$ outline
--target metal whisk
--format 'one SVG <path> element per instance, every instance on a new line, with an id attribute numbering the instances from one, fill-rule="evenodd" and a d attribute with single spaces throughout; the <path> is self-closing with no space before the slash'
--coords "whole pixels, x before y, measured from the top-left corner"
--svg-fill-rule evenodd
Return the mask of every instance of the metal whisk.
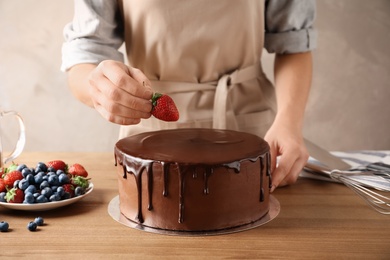
<path id="1" fill-rule="evenodd" d="M 390 197 L 383 195 L 387 192 L 390 192 L 390 173 L 382 171 L 365 171 L 361 172 L 347 171 L 334 170 L 330 172 L 331 178 L 335 180 L 343 183 L 350 188 L 357 194 L 362 198 L 373 208 L 377 211 L 383 214 L 390 214 Z"/>

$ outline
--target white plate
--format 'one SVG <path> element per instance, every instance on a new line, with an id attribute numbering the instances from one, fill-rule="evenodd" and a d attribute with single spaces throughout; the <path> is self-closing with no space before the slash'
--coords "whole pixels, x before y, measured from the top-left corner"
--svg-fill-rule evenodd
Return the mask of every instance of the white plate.
<path id="1" fill-rule="evenodd" d="M 90 182 L 85 194 L 79 196 L 64 200 L 54 202 L 40 203 L 29 204 L 17 203 L 10 203 L 0 202 L 0 206 L 11 209 L 27 211 L 42 211 L 49 210 L 61 207 L 72 204 L 80 200 L 92 192 L 94 185 Z"/>

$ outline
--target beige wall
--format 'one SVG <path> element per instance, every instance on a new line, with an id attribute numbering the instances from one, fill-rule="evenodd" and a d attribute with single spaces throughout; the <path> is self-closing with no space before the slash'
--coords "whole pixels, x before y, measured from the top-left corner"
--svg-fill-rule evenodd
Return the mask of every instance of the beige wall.
<path id="1" fill-rule="evenodd" d="M 309 139 L 330 150 L 379 149 L 390 149 L 390 78 L 389 74 L 390 66 L 390 0 L 319 0 L 317 26 L 319 33 L 318 49 L 314 53 L 315 70 L 312 90 L 307 110 L 304 132 Z M 26 151 L 112 151 L 117 137 L 118 127 L 105 121 L 93 110 L 84 106 L 73 98 L 67 88 L 65 75 L 59 71 L 61 59 L 62 27 L 72 18 L 73 2 L 69 0 L 22 0 L 18 1 L 0 0 L 0 107 L 18 110 L 25 119 L 27 131 Z M 264 58 L 266 71 L 272 76 L 272 55 L 265 54 Z M 5 133 L 5 143 L 14 138 L 11 133 Z"/>

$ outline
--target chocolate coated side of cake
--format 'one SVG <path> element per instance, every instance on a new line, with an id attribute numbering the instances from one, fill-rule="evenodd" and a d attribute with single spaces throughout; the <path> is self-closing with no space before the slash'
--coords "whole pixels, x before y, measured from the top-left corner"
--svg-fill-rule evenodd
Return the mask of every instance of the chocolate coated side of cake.
<path id="1" fill-rule="evenodd" d="M 146 226 L 164 229 L 190 231 L 205 231 L 229 228 L 250 223 L 258 220 L 266 214 L 269 208 L 270 168 L 269 146 L 265 141 L 255 135 L 227 130 L 197 129 L 177 129 L 145 133 L 125 138 L 117 142 L 115 149 L 116 162 L 123 167 L 118 167 L 118 175 L 120 206 L 121 213 L 131 220 Z"/>

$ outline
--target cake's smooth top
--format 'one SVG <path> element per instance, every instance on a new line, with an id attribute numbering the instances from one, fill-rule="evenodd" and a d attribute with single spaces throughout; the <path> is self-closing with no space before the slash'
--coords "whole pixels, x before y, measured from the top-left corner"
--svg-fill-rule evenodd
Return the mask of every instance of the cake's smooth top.
<path id="1" fill-rule="evenodd" d="M 190 164 L 223 164 L 235 161 L 239 158 L 254 158 L 261 154 L 265 153 L 269 150 L 269 146 L 264 140 L 257 136 L 252 134 L 228 130 L 204 129 L 190 128 L 192 129 L 185 129 L 163 130 L 143 133 L 121 139 L 116 144 L 116 149 L 125 154 L 147 160 L 150 159 L 155 161 L 174 162 L 184 162 Z"/>

